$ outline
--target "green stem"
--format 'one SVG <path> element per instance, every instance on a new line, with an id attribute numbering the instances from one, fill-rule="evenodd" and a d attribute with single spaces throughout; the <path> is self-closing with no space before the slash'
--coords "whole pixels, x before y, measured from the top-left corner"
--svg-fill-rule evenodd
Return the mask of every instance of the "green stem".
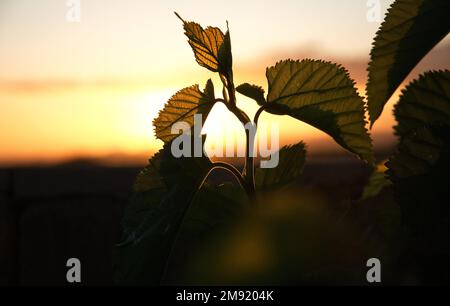
<path id="1" fill-rule="evenodd" d="M 254 163 L 253 152 L 250 152 L 250 149 L 253 148 L 253 144 L 250 143 L 250 140 L 253 139 L 250 135 L 250 131 L 246 129 L 246 156 L 244 177 L 246 181 L 249 186 L 249 193 L 252 197 L 253 196 L 255 192 L 255 188 L 254 167 Z"/>
<path id="2" fill-rule="evenodd" d="M 253 152 L 250 151 L 253 147 L 253 143 L 251 143 L 251 140 L 254 140 L 254 137 L 250 137 L 250 131 L 245 127 L 246 139 L 246 155 L 244 167 L 242 174 L 245 180 L 247 187 L 247 191 L 249 195 L 253 195 L 255 191 L 254 172 L 254 163 Z M 229 110 L 240 120 L 244 127 L 249 123 L 251 123 L 251 121 L 247 114 L 240 109 L 236 106 L 227 105 Z"/>
<path id="3" fill-rule="evenodd" d="M 267 103 L 265 104 L 259 108 L 255 114 L 253 122 L 254 122 L 256 126 L 258 125 L 258 121 L 260 116 L 263 111 L 267 108 L 268 104 Z"/>
<path id="4" fill-rule="evenodd" d="M 225 100 L 221 99 L 217 99 L 217 101 L 223 100 L 224 103 L 227 107 L 239 120 L 245 128 L 248 123 L 252 123 L 250 119 L 246 113 L 237 107 L 236 102 L 236 93 L 232 74 L 227 77 L 221 75 L 221 79 L 223 84 L 227 91 L 227 95 L 224 95 Z M 250 151 L 254 144 L 250 142 L 255 138 L 250 136 L 250 131 L 247 129 L 245 129 L 246 135 L 246 155 L 244 167 L 242 175 L 246 183 L 246 189 L 247 193 L 251 196 L 255 193 L 254 170 L 254 163 L 253 152 Z"/>

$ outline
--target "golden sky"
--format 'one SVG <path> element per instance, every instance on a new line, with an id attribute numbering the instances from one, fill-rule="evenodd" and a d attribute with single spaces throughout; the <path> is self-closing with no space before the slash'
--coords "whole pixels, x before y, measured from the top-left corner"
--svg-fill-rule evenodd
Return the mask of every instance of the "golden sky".
<path id="1" fill-rule="evenodd" d="M 236 85 L 242 82 L 256 83 L 266 88 L 265 69 L 279 60 L 288 58 L 301 59 L 305 57 L 330 60 L 343 64 L 357 82 L 358 89 L 363 93 L 371 42 L 380 23 L 367 21 L 367 0 L 343 0 L 223 1 L 201 0 L 139 1 L 81 0 L 81 22 L 68 22 L 66 0 L 0 0 L 0 164 L 39 162 L 55 162 L 76 157 L 102 158 L 120 155 L 135 157 L 149 156 L 163 144 L 155 139 L 151 122 L 170 96 L 180 89 L 197 83 L 202 86 L 213 74 L 196 64 L 191 50 L 184 37 L 181 23 L 172 12 L 178 11 L 185 19 L 225 29 L 228 20 L 231 33 Z M 279 124 L 282 143 L 306 141 L 311 152 L 338 148 L 328 136 L 294 119 L 264 114 L 260 119 Z M 223 106 L 219 105 L 213 109 L 205 128 L 215 137 L 223 137 L 222 128 L 230 129 L 234 133 L 242 133 L 239 123 L 232 115 L 227 115 Z M 427 69 L 449 67 L 449 44 L 447 39 L 440 43 L 414 71 L 412 77 Z M 388 106 L 372 132 L 376 147 L 382 147 L 393 140 L 391 131 L 393 123 L 391 110 L 395 97 Z M 239 105 L 251 114 L 256 110 L 255 103 L 239 95 Z M 392 1 L 381 1 L 382 15 Z M 216 94 L 220 93 L 220 82 L 215 77 Z"/>

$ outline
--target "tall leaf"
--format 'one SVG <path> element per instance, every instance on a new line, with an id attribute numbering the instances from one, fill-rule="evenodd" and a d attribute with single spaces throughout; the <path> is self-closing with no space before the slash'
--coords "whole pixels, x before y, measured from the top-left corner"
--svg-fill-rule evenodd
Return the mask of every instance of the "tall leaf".
<path id="1" fill-rule="evenodd" d="M 406 135 L 412 131 L 425 125 L 450 125 L 450 71 L 447 70 L 443 71 L 435 71 L 427 72 L 409 84 L 403 91 L 398 103 L 395 107 L 394 112 L 395 117 L 398 123 L 395 127 L 396 134 L 400 136 Z"/>
<path id="2" fill-rule="evenodd" d="M 279 62 L 274 66 L 267 69 L 266 74 L 269 86 L 266 110 L 271 113 L 288 115 L 307 123 L 323 131 L 333 137 L 338 144 L 369 162 L 373 161 L 371 140 L 366 127 L 364 102 L 357 92 L 354 83 L 344 68 L 332 63 L 309 59 L 300 61 L 287 60 Z"/>
<path id="3" fill-rule="evenodd" d="M 214 87 L 212 81 L 208 80 L 203 92 L 200 90 L 198 85 L 195 85 L 182 89 L 169 99 L 164 108 L 164 109 L 159 112 L 159 116 L 153 121 L 156 136 L 166 143 L 171 141 L 179 135 L 177 134 L 172 134 L 171 129 L 172 125 L 182 121 L 187 123 L 192 127 L 194 123 L 194 114 L 202 114 L 204 122 L 215 102 L 214 91 Z"/>
<path id="4" fill-rule="evenodd" d="M 204 254 L 205 248 L 209 246 L 222 238 L 224 232 L 235 224 L 248 210 L 248 197 L 244 190 L 235 184 L 229 183 L 225 183 L 217 186 L 206 184 L 200 189 L 193 200 L 188 213 L 185 218 L 179 232 L 177 240 L 162 284 L 181 284 L 185 285 L 189 283 L 192 278 L 198 275 L 198 269 L 193 272 L 191 264 L 197 261 L 199 256 Z"/>
<path id="5" fill-rule="evenodd" d="M 170 142 L 151 159 L 148 166 L 139 174 L 134 187 L 134 193 L 127 208 L 122 222 L 124 229 L 123 241 L 116 249 L 116 280 L 121 283 L 128 284 L 156 284 L 160 282 L 184 217 L 196 191 L 204 176 L 212 165 L 207 157 L 197 158 L 176 158 L 170 153 Z"/>
<path id="6" fill-rule="evenodd" d="M 289 145 L 282 147 L 279 151 L 279 164 L 274 168 L 257 168 L 255 174 L 255 184 L 257 189 L 264 191 L 275 188 L 278 188 L 287 185 L 292 182 L 300 176 L 303 170 L 306 155 L 305 144 L 301 142 L 294 145 Z"/>
<path id="7" fill-rule="evenodd" d="M 397 88 L 410 72 L 427 53 L 450 32 L 450 0 L 397 0 L 392 5 L 385 19 L 374 40 L 368 71 L 369 71 L 367 87 L 368 107 L 372 126 L 381 113 L 385 104 Z"/>

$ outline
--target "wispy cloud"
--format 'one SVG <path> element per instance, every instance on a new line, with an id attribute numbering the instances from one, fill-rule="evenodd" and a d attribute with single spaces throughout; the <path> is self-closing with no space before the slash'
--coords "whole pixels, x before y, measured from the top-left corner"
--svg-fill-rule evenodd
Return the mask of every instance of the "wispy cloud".
<path id="1" fill-rule="evenodd" d="M 276 48 L 256 57 L 250 61 L 239 63 L 237 76 L 244 79 L 249 78 L 257 80 L 265 87 L 265 68 L 274 65 L 277 61 L 290 58 L 293 59 L 303 59 L 307 58 L 316 59 L 320 59 L 333 62 L 341 65 L 347 69 L 350 75 L 360 87 L 364 87 L 367 77 L 367 68 L 369 61 L 369 54 L 349 57 L 335 55 L 327 50 L 322 48 L 320 44 L 312 42 L 310 44 L 298 46 L 297 48 Z M 426 70 L 450 68 L 450 39 L 447 39 L 442 42 L 427 55 L 411 73 L 406 81 L 410 80 Z"/>

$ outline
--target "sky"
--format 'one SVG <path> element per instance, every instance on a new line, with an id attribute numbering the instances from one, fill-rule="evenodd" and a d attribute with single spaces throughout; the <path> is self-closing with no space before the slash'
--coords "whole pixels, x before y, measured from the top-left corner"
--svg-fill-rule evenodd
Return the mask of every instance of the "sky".
<path id="1" fill-rule="evenodd" d="M 225 29 L 228 20 L 231 33 L 235 83 L 247 82 L 258 84 L 266 88 L 265 68 L 285 58 L 301 59 L 308 57 L 342 63 L 356 81 L 358 89 L 363 93 L 367 74 L 366 69 L 372 40 L 380 23 L 367 21 L 367 0 L 309 0 L 253 1 L 171 0 L 165 1 L 133 0 L 81 0 L 80 22 L 67 21 L 68 0 L 0 0 L 0 164 L 17 164 L 35 162 L 57 162 L 75 157 L 108 158 L 116 156 L 127 156 L 132 160 L 149 156 L 162 146 L 162 142 L 155 138 L 151 122 L 165 103 L 177 90 L 195 84 L 203 85 L 209 77 L 216 83 L 216 94 L 220 93 L 219 81 L 211 72 L 197 65 L 184 35 L 181 23 L 172 12 L 176 11 L 186 20 L 193 20 L 205 26 L 212 25 Z M 282 144 L 305 141 L 311 152 L 338 149 L 331 138 L 315 129 L 294 119 L 264 114 L 261 118 L 269 124 L 279 124 Z M 223 137 L 229 132 L 241 137 L 243 132 L 236 118 L 226 113 L 224 106 L 216 105 L 204 126 L 213 139 Z M 450 67 L 448 37 L 425 58 L 411 75 L 433 68 Z M 391 111 L 395 95 L 372 132 L 376 147 L 385 146 L 393 142 L 392 129 L 393 121 Z M 256 111 L 254 103 L 239 95 L 238 104 L 249 113 Z M 392 1 L 381 0 L 380 11 L 382 17 Z"/>

